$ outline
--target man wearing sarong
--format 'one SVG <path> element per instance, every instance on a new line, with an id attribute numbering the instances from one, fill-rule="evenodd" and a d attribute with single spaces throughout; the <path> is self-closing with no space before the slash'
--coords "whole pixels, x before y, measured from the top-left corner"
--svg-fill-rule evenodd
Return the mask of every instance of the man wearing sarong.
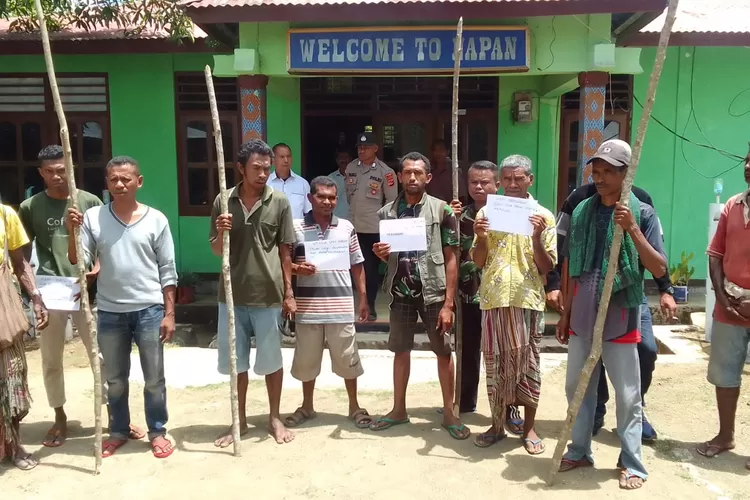
<path id="1" fill-rule="evenodd" d="M 0 462 L 8 456 L 16 467 L 22 470 L 30 470 L 38 465 L 38 460 L 21 445 L 20 422 L 29 413 L 31 400 L 27 379 L 27 365 L 24 347 L 24 335 L 19 335 L 9 347 L 0 348 Z M 36 320 L 36 327 L 39 331 L 48 325 L 49 317 L 48 312 L 36 287 L 34 274 L 31 266 L 24 256 L 23 247 L 30 242 L 18 216 L 10 207 L 0 205 L 0 241 L 3 248 L 0 252 L 0 279 L 11 279 L 8 265 L 12 269 L 21 287 L 31 299 Z M 9 262 L 5 262 L 6 248 Z M 11 304 L 1 304 L 5 307 Z"/>
<path id="2" fill-rule="evenodd" d="M 637 346 L 641 338 L 639 320 L 643 294 L 644 271 L 648 270 L 656 279 L 666 274 L 666 264 L 658 220 L 652 207 L 642 202 L 631 192 L 627 205 L 620 203 L 624 180 L 631 160 L 631 147 L 621 139 L 603 142 L 591 160 L 594 182 L 598 193 L 578 204 L 572 215 L 569 236 L 561 252 L 568 260 L 568 282 L 564 311 L 557 327 L 558 341 L 569 344 L 566 384 L 566 393 L 569 404 L 574 397 L 582 370 L 592 348 L 593 334 L 615 232 L 615 224 L 624 230 L 618 261 L 618 265 L 604 327 L 601 360 L 606 368 L 616 395 L 617 433 L 622 443 L 618 464 L 621 488 L 630 490 L 640 488 L 648 475 L 642 460 L 642 421 L 641 376 Z M 592 374 L 572 431 L 572 440 L 560 466 L 561 472 L 592 465 L 591 433 L 596 407 L 600 365 L 596 366 Z"/>
<path id="3" fill-rule="evenodd" d="M 538 204 L 529 219 L 533 228 L 532 236 L 490 230 L 485 207 L 478 212 L 474 226 L 475 237 L 472 258 L 483 274 L 479 295 L 482 314 L 482 346 L 487 374 L 487 387 L 493 422 L 492 427 L 475 438 L 475 444 L 480 447 L 488 447 L 506 437 L 504 426 L 506 407 L 515 404 L 525 407 L 522 438 L 526 452 L 535 455 L 542 453 L 545 448 L 534 427 L 541 386 L 540 363 L 540 344 L 544 326 L 545 297 L 543 277 L 554 267 L 557 257 L 554 214 Z M 520 155 L 512 155 L 504 159 L 500 167 L 500 179 L 504 196 L 531 199 L 528 191 L 534 181 L 531 159 Z"/>

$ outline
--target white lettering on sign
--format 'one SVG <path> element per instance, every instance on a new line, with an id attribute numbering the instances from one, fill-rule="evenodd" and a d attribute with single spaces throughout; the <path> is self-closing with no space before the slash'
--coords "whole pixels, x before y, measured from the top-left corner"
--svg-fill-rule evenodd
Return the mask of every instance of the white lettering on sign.
<path id="1" fill-rule="evenodd" d="M 340 38 L 300 39 L 302 62 L 309 63 L 316 61 L 320 63 L 369 62 L 405 62 L 404 38 L 399 37 L 349 39 L 345 41 Z M 516 60 L 518 39 L 514 36 L 484 36 L 476 37 L 470 36 L 465 38 L 462 59 L 468 61 L 491 61 Z M 432 61 L 439 61 L 442 54 L 442 44 L 439 38 L 416 37 L 414 43 L 417 62 Z M 452 50 L 451 61 L 454 51 Z"/>

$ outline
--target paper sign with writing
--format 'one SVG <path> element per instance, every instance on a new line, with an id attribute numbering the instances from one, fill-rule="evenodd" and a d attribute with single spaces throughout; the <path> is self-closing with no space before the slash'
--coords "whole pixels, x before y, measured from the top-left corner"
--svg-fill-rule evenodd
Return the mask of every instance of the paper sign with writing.
<path id="1" fill-rule="evenodd" d="M 45 276 L 36 275 L 36 283 L 46 307 L 50 310 L 69 311 L 78 311 L 80 304 L 80 286 L 78 282 L 78 278 L 68 277 Z"/>
<path id="2" fill-rule="evenodd" d="M 490 230 L 529 236 L 533 235 L 533 227 L 529 219 L 530 216 L 534 214 L 538 206 L 537 201 L 532 199 L 517 198 L 499 195 L 488 195 L 485 209 L 485 213 L 489 221 Z"/>
<path id="3" fill-rule="evenodd" d="M 426 226 L 424 218 L 406 218 L 402 219 L 380 220 L 380 242 L 391 244 L 391 252 L 414 251 L 426 251 L 427 247 L 426 236 Z"/>
<path id="4" fill-rule="evenodd" d="M 317 270 L 321 271 L 334 270 L 343 270 L 350 269 L 351 265 L 350 256 L 349 240 L 345 239 L 337 239 L 333 240 L 323 240 L 307 241 L 304 243 L 305 251 L 305 261 L 314 264 Z"/>

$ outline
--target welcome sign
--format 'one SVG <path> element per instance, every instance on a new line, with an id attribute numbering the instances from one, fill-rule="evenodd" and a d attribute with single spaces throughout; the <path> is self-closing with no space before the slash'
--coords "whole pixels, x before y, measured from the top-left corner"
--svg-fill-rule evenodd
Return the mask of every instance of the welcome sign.
<path id="1" fill-rule="evenodd" d="M 288 72 L 295 73 L 452 73 L 454 66 L 455 27 L 428 27 L 422 28 L 367 28 L 321 29 L 291 29 L 288 33 Z M 464 27 L 461 72 L 529 71 L 529 44 L 527 27 Z"/>

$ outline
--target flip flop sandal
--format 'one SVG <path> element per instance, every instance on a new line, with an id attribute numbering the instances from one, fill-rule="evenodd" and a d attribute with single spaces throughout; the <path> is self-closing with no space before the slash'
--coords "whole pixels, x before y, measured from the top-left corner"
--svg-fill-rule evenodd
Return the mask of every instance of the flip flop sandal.
<path id="1" fill-rule="evenodd" d="M 174 445 L 170 439 L 163 435 L 163 437 L 167 444 L 163 445 L 156 445 L 152 439 L 151 444 L 152 450 L 154 457 L 160 459 L 164 459 L 170 456 L 175 450 Z"/>
<path id="2" fill-rule="evenodd" d="M 533 440 L 526 438 L 523 439 L 524 444 L 524 448 L 526 452 L 530 455 L 538 455 L 543 453 L 547 449 L 541 439 Z M 531 447 L 535 447 L 540 444 L 543 446 L 537 451 L 533 451 L 528 445 L 531 445 Z"/>
<path id="3" fill-rule="evenodd" d="M 501 441 L 507 437 L 507 434 L 498 434 L 487 432 L 479 434 L 475 439 L 474 443 L 476 447 L 483 448 L 487 448 Z"/>
<path id="4" fill-rule="evenodd" d="M 630 473 L 625 470 L 620 471 L 619 485 L 620 489 L 629 490 L 633 490 L 640 489 L 643 485 L 645 481 L 640 477 Z M 628 487 L 628 481 L 632 479 L 640 479 L 640 484 L 635 487 Z"/>
<path id="5" fill-rule="evenodd" d="M 505 424 L 506 430 L 510 433 L 516 436 L 520 436 L 523 435 L 523 431 L 524 421 L 523 419 L 506 419 Z"/>
<path id="6" fill-rule="evenodd" d="M 116 451 L 127 443 L 127 440 L 105 440 L 102 444 L 102 457 L 106 458 L 110 457 L 115 454 Z"/>
<path id="7" fill-rule="evenodd" d="M 24 456 L 20 456 L 13 458 L 12 462 L 14 466 L 23 471 L 28 471 L 36 468 L 39 462 L 31 453 L 28 453 Z"/>
<path id="8" fill-rule="evenodd" d="M 284 421 L 285 426 L 289 428 L 294 428 L 299 426 L 308 421 L 313 419 L 317 416 L 316 412 L 309 412 L 300 406 L 291 416 L 285 418 Z"/>
<path id="9" fill-rule="evenodd" d="M 559 467 L 558 472 L 567 472 L 576 469 L 586 467 L 590 467 L 594 465 L 584 457 L 578 460 L 572 460 L 563 458 Z"/>
<path id="10" fill-rule="evenodd" d="M 710 442 L 705 442 L 700 445 L 696 448 L 697 453 L 707 458 L 713 458 L 722 453 L 733 450 L 735 447 L 734 445 L 726 447 L 710 444 Z"/>
<path id="11" fill-rule="evenodd" d="M 410 422 L 410 420 L 407 416 L 405 419 L 397 420 L 392 419 L 387 417 L 380 417 L 370 424 L 369 428 L 373 431 L 382 431 L 398 425 L 406 424 Z"/>
<path id="12" fill-rule="evenodd" d="M 63 445 L 67 438 L 66 434 L 61 429 L 53 427 L 49 430 L 42 443 L 43 446 L 50 448 L 55 448 Z"/>
<path id="13" fill-rule="evenodd" d="M 366 409 L 359 409 L 352 415 L 349 418 L 353 420 L 357 428 L 362 429 L 368 429 L 373 422 L 372 418 L 369 414 Z"/>
<path id="14" fill-rule="evenodd" d="M 465 424 L 457 425 L 444 425 L 443 423 L 442 427 L 448 431 L 451 437 L 457 440 L 464 440 L 470 437 L 471 433 L 469 429 Z"/>

